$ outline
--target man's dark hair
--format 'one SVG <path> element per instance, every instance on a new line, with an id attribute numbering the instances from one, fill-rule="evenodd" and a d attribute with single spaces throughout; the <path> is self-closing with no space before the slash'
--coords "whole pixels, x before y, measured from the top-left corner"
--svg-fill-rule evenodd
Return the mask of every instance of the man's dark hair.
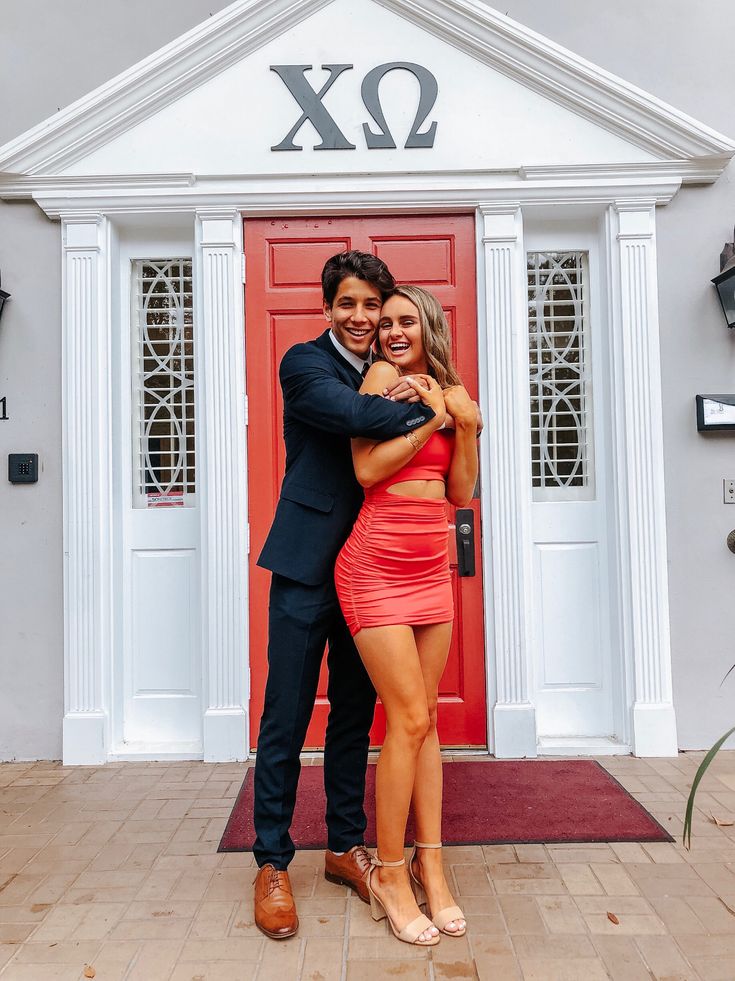
<path id="1" fill-rule="evenodd" d="M 379 290 L 384 300 L 395 288 L 395 281 L 386 264 L 375 255 L 356 250 L 340 252 L 328 259 L 323 268 L 321 281 L 324 299 L 330 308 L 343 278 L 354 277 L 366 281 Z"/>

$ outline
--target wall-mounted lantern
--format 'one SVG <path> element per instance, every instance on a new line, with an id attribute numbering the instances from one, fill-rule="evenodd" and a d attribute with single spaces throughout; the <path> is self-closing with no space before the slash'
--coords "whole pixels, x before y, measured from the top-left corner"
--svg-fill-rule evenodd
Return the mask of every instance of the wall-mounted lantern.
<path id="1" fill-rule="evenodd" d="M 728 328 L 735 328 L 735 243 L 725 243 L 720 256 L 720 273 L 711 280 L 716 287 Z"/>
<path id="2" fill-rule="evenodd" d="M 2 315 L 3 309 L 6 300 L 10 298 L 10 294 L 0 288 L 0 318 Z"/>

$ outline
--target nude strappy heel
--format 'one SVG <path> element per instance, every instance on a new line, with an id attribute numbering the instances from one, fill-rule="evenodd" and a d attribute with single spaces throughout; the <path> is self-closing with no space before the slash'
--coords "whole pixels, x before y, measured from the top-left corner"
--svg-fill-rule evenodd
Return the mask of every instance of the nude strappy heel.
<path id="1" fill-rule="evenodd" d="M 368 871 L 366 880 L 370 899 L 370 905 L 372 918 L 377 921 L 387 918 L 388 922 L 395 937 L 399 940 L 406 943 L 419 946 L 432 946 L 438 944 L 440 940 L 440 936 L 432 937 L 428 940 L 419 940 L 420 935 L 434 925 L 426 915 L 421 914 L 409 923 L 399 931 L 394 924 L 384 905 L 372 890 L 371 878 L 375 867 L 399 867 L 405 864 L 405 859 L 395 862 L 383 862 L 375 856 L 371 856 L 372 867 Z"/>
<path id="2" fill-rule="evenodd" d="M 431 914 L 426 893 L 422 884 L 415 874 L 413 864 L 419 848 L 441 849 L 442 844 L 426 843 L 415 841 L 413 851 L 409 861 L 409 869 L 410 879 L 418 905 L 426 905 L 429 910 L 431 920 L 440 932 L 447 936 L 454 937 L 463 937 L 466 932 L 466 927 L 451 931 L 446 929 L 447 924 L 453 921 L 465 919 L 463 911 L 457 906 L 451 906 L 439 911 L 435 915 Z"/>

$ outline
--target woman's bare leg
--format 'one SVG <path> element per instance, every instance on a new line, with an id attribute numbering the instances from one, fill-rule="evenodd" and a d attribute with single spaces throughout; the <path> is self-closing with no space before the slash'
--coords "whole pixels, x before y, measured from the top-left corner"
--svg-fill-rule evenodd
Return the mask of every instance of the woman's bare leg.
<path id="1" fill-rule="evenodd" d="M 376 796 L 377 856 L 382 861 L 400 861 L 404 856 L 405 830 L 418 757 L 430 724 L 425 685 L 413 632 L 409 626 L 385 626 L 362 629 L 354 638 L 360 655 L 385 709 L 387 726 L 386 735 L 376 769 Z M 376 895 L 385 905 L 396 928 L 400 930 L 420 914 L 410 887 L 406 867 L 378 868 L 372 873 L 371 882 Z M 438 934 L 433 926 L 430 931 L 422 933 L 420 939 L 425 941 Z"/>
<path id="2" fill-rule="evenodd" d="M 418 757 L 412 801 L 416 828 L 416 840 L 429 843 L 441 842 L 442 780 L 442 766 L 439 741 L 436 729 L 438 688 L 446 664 L 451 640 L 452 622 L 413 628 L 425 689 L 430 722 L 430 727 Z M 427 893 L 430 909 L 435 912 L 455 904 L 444 875 L 441 849 L 417 849 L 416 873 Z M 462 931 L 466 925 L 464 920 L 450 921 L 444 928 L 449 932 Z"/>

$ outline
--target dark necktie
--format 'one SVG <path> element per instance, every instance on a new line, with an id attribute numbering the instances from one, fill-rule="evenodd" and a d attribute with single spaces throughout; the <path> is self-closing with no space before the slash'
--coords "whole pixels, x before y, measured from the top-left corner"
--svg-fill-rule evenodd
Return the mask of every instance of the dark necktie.
<path id="1" fill-rule="evenodd" d="M 370 367 L 370 363 L 369 362 L 365 362 L 362 369 L 361 374 L 364 379 L 367 374 L 368 372 Z"/>

